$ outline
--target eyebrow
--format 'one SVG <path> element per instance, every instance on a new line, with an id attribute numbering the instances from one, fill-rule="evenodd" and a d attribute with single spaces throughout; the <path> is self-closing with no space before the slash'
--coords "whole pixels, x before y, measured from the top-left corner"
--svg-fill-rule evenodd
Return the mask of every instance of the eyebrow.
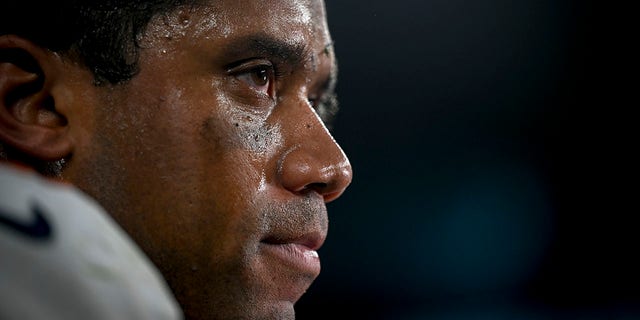
<path id="1" fill-rule="evenodd" d="M 292 43 L 264 34 L 256 34 L 242 37 L 233 40 L 225 46 L 224 56 L 229 60 L 243 60 L 258 57 L 268 58 L 275 60 L 288 68 L 294 69 L 303 67 L 306 62 L 313 62 L 314 57 L 311 50 L 305 42 Z M 319 85 L 323 92 L 321 111 L 323 120 L 329 126 L 339 109 L 339 105 L 335 90 L 338 72 L 337 67 L 337 59 L 333 58 L 331 71 L 328 77 Z M 319 55 L 326 54 L 334 45 L 333 40 L 325 45 Z"/>
<path id="2" fill-rule="evenodd" d="M 225 46 L 226 48 L 224 55 L 230 59 L 243 58 L 264 57 L 276 60 L 291 67 L 295 68 L 303 66 L 305 62 L 309 61 L 312 56 L 310 50 L 306 44 L 301 42 L 297 43 L 292 43 L 269 36 L 265 34 L 257 34 L 235 39 Z"/>

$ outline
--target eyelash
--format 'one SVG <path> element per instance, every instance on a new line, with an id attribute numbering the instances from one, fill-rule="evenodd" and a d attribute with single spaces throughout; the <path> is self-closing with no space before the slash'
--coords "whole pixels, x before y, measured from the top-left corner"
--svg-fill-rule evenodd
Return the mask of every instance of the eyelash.
<path id="1" fill-rule="evenodd" d="M 281 79 L 283 75 L 280 69 L 277 65 L 267 61 L 262 61 L 254 59 L 249 60 L 244 60 L 236 63 L 228 69 L 229 73 L 240 79 L 244 76 L 248 76 L 250 77 L 258 75 L 260 77 L 261 75 L 257 74 L 266 72 L 265 76 L 267 77 L 268 85 L 267 92 L 270 97 L 275 98 L 275 86 Z"/>
<path id="2" fill-rule="evenodd" d="M 275 92 L 277 83 L 282 80 L 284 75 L 281 69 L 278 65 L 267 60 L 257 59 L 247 59 L 233 64 L 232 66 L 228 68 L 230 74 L 231 74 L 238 78 L 244 75 L 252 76 L 258 74 L 258 72 L 266 71 L 269 82 L 268 94 L 271 98 L 275 98 Z M 318 96 L 308 99 L 309 103 L 327 126 L 329 126 L 333 119 L 338 109 L 338 102 L 335 94 L 322 94 Z"/>

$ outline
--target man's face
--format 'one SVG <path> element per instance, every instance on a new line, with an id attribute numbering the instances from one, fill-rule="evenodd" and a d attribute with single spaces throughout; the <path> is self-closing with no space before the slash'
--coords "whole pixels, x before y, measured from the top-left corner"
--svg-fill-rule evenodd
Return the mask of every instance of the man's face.
<path id="1" fill-rule="evenodd" d="M 315 253 L 326 237 L 328 222 L 325 203 L 338 197 L 351 181 L 351 168 L 347 158 L 328 132 L 310 103 L 329 94 L 335 63 L 322 2 L 290 0 L 256 1 L 222 0 L 204 8 L 185 8 L 154 18 L 140 39 L 139 74 L 124 84 L 111 87 L 98 87 L 83 95 L 98 102 L 81 116 L 69 117 L 70 126 L 77 134 L 76 147 L 64 177 L 95 197 L 144 250 L 161 270 L 188 316 L 201 318 L 282 319 L 294 317 L 293 305 L 307 289 L 320 272 L 319 261 Z"/>

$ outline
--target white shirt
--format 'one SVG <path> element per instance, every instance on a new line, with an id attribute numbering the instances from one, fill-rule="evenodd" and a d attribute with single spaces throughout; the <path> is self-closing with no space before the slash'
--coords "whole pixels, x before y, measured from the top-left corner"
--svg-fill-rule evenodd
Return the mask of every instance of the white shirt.
<path id="1" fill-rule="evenodd" d="M 72 186 L 48 180 L 32 172 L 23 171 L 0 163 L 0 320 L 57 319 L 108 320 L 143 319 L 183 319 L 182 312 L 159 272 L 141 250 L 96 202 Z"/>

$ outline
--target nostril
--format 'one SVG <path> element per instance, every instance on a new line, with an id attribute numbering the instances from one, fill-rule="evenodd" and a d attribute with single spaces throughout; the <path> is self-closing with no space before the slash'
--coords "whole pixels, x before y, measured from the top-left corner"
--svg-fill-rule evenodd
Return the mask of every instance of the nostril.
<path id="1" fill-rule="evenodd" d="M 311 190 L 313 190 L 319 193 L 320 194 L 324 194 L 329 186 L 327 183 L 317 182 L 313 183 L 312 183 L 306 186 L 306 189 Z"/>
<path id="2" fill-rule="evenodd" d="M 330 202 L 334 200 L 340 196 L 345 189 L 336 190 L 334 183 L 324 183 L 318 182 L 309 184 L 302 189 L 300 193 L 314 192 L 318 194 L 323 198 L 326 203 Z"/>

